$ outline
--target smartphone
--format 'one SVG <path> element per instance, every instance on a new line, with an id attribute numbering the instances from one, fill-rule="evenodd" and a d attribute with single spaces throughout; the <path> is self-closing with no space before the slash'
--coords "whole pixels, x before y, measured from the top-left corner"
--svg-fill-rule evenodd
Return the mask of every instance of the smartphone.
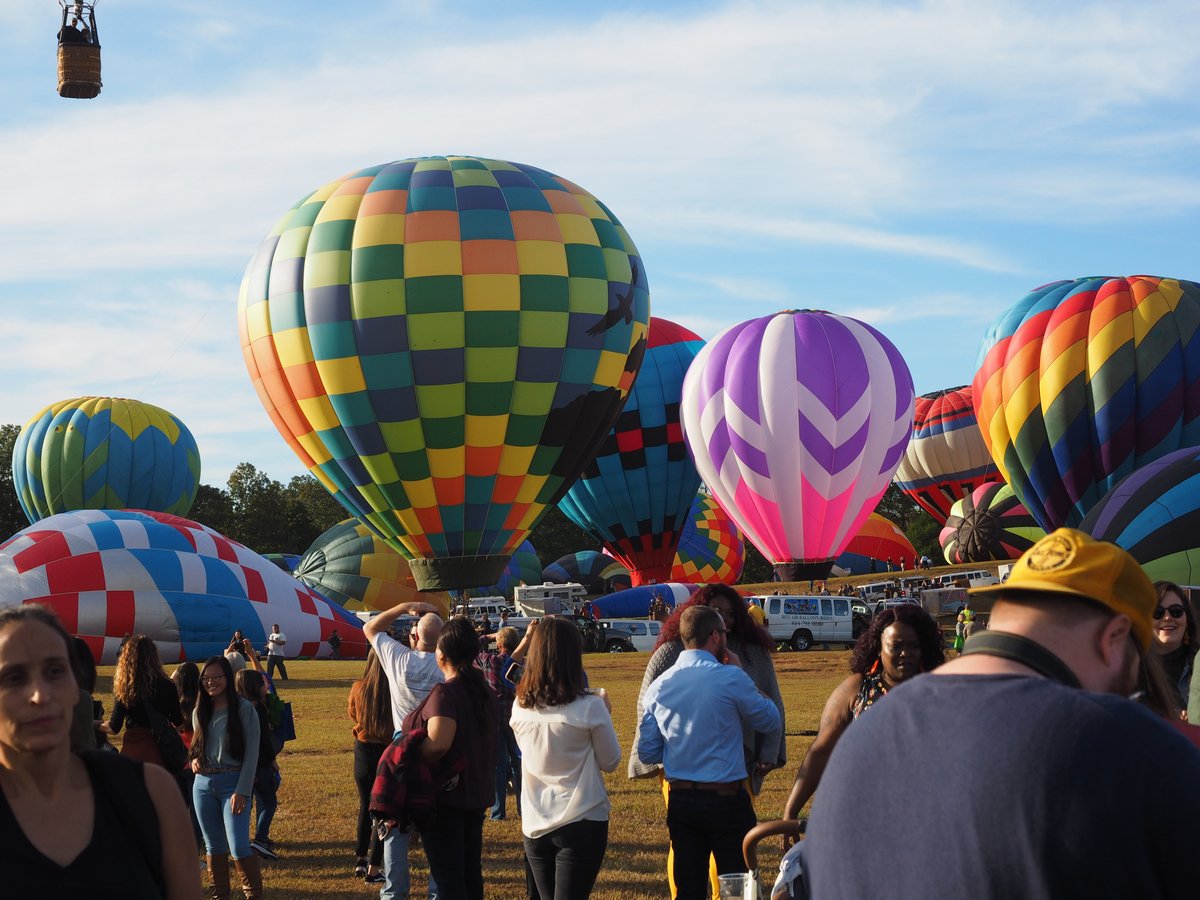
<path id="1" fill-rule="evenodd" d="M 523 674 L 524 668 L 520 663 L 513 661 L 507 667 L 502 676 L 513 684 L 517 684 Z"/>

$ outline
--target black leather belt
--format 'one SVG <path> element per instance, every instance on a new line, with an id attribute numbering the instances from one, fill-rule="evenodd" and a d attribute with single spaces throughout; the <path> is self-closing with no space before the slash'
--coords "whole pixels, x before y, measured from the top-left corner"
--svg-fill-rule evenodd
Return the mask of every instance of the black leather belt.
<path id="1" fill-rule="evenodd" d="M 692 790 L 707 791 L 732 794 L 742 790 L 744 786 L 742 781 L 721 783 L 689 781 L 684 780 L 669 781 L 670 790 Z"/>

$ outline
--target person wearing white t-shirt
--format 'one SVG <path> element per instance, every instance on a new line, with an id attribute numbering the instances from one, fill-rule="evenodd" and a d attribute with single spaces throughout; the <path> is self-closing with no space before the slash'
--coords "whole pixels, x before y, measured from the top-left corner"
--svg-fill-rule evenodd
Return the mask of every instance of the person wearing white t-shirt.
<path id="1" fill-rule="evenodd" d="M 443 623 L 434 605 L 419 601 L 400 604 L 374 617 L 364 625 L 363 632 L 379 659 L 382 668 L 388 679 L 391 697 L 393 727 L 398 734 L 406 717 L 423 702 L 433 688 L 444 680 L 436 658 L 436 647 Z M 385 839 L 383 865 L 384 883 L 380 900 L 396 900 L 409 897 L 408 832 L 393 828 Z M 399 616 L 422 614 L 417 626 L 417 646 L 413 648 L 389 635 L 388 630 Z M 429 896 L 436 896 L 436 887 L 431 878 L 429 886 Z"/>
<path id="2" fill-rule="evenodd" d="M 266 676 L 269 680 L 273 680 L 274 670 L 278 668 L 282 680 L 287 681 L 288 677 L 285 662 L 285 652 L 286 636 L 281 630 L 278 624 L 274 624 L 268 637 L 267 650 L 267 667 Z"/>

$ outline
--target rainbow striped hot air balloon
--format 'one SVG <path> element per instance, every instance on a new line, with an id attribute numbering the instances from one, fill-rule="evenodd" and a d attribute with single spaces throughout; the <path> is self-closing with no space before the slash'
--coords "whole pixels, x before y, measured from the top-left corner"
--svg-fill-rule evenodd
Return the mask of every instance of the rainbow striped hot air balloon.
<path id="1" fill-rule="evenodd" d="M 82 397 L 57 402 L 40 411 L 22 429 L 13 448 L 13 478 L 20 505 L 31 523 L 56 513 L 80 509 L 142 509 L 186 516 L 198 491 L 201 467 L 197 444 L 188 428 L 172 414 L 151 404 L 122 398 Z"/>
<path id="2" fill-rule="evenodd" d="M 952 505 L 979 486 L 998 477 L 998 470 L 989 453 L 976 419 L 970 386 L 960 386 L 923 395 L 915 400 L 913 435 L 895 475 L 895 482 L 901 490 L 941 524 L 945 524 Z"/>
<path id="3" fill-rule="evenodd" d="M 1125 278 L 1097 277 L 1051 283 L 1032 291 L 1002 315 L 985 336 L 973 385 L 973 397 L 979 425 L 1002 475 L 1044 530 L 1079 525 L 1085 515 L 1120 478 L 1174 450 L 1200 444 L 1200 284 L 1145 275 Z"/>
<path id="4" fill-rule="evenodd" d="M 616 590 L 628 589 L 632 583 L 628 569 L 611 557 L 597 551 L 585 550 L 565 556 L 546 566 L 543 572 L 543 582 L 562 584 L 573 582 L 583 585 L 587 594 L 601 594 Z"/>
<path id="5" fill-rule="evenodd" d="M 650 309 L 645 267 L 631 239 L 611 211 L 577 185 L 536 167 L 489 159 L 441 156 L 398 161 L 353 172 L 302 198 L 269 235 L 246 270 L 239 297 L 239 324 L 245 364 L 273 423 L 312 473 L 344 506 L 412 560 L 412 571 L 422 589 L 465 588 L 498 580 L 511 554 L 589 462 L 623 406 L 643 357 Z"/>
<path id="6" fill-rule="evenodd" d="M 885 492 L 912 433 L 914 395 L 910 371 L 895 347 L 878 331 L 855 319 L 821 311 L 786 311 L 733 326 L 703 347 L 685 377 L 682 414 L 685 436 L 702 478 L 723 510 L 774 564 L 783 581 L 826 577 L 834 559 L 845 547 Z"/>
<path id="7" fill-rule="evenodd" d="M 874 511 L 868 517 L 859 531 L 835 561 L 835 565 L 852 574 L 865 574 L 872 571 L 871 561 L 875 559 L 879 563 L 890 560 L 899 565 L 902 561 L 906 564 L 900 568 L 916 567 L 918 554 L 905 534 L 896 524 Z"/>
<path id="8" fill-rule="evenodd" d="M 732 585 L 741 577 L 745 557 L 744 542 L 736 526 L 709 495 L 699 493 L 693 502 L 688 523 L 684 528 L 671 572 L 670 582 L 699 584 L 722 583 Z"/>
<path id="9" fill-rule="evenodd" d="M 974 563 L 1018 558 L 1038 540 L 1045 536 L 1045 532 L 1022 504 L 1010 486 L 1001 482 L 991 482 L 981 486 L 954 505 L 939 538 L 945 558 L 949 564 Z"/>

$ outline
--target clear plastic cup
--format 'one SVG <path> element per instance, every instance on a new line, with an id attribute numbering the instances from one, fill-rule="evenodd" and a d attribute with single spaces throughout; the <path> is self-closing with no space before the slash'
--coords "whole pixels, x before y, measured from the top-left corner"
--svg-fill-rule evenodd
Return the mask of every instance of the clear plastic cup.
<path id="1" fill-rule="evenodd" d="M 744 900 L 746 891 L 750 884 L 750 876 L 746 873 L 723 874 L 718 877 L 719 885 L 719 897 L 723 900 Z"/>

